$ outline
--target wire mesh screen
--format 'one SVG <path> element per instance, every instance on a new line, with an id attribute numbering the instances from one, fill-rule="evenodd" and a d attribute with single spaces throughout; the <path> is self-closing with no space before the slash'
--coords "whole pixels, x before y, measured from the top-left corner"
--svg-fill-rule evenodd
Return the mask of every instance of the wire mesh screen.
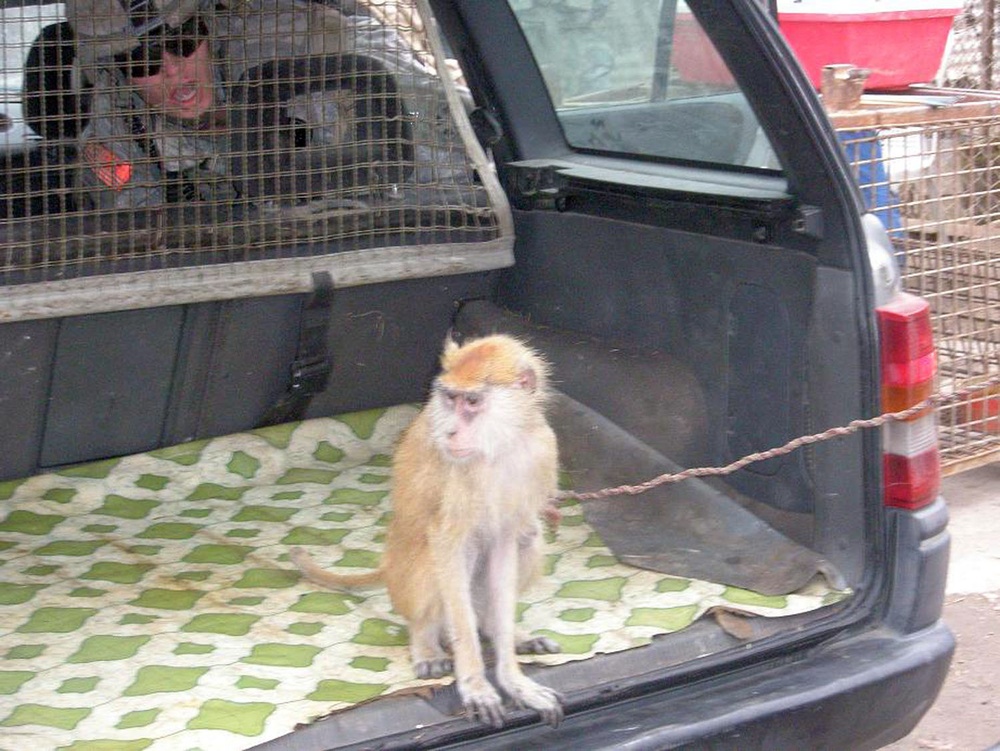
<path id="1" fill-rule="evenodd" d="M 505 204 L 465 117 L 466 99 L 442 53 L 436 56 L 416 2 L 376 0 L 324 4 L 289 0 L 69 0 L 64 4 L 27 5 L 4 10 L 3 57 L 10 120 L 0 165 L 0 283 L 8 288 L 58 282 L 116 275 L 119 288 L 136 272 L 213 267 L 215 288 L 226 283 L 225 265 L 265 262 L 256 274 L 265 289 L 283 260 L 350 259 L 350 269 L 332 275 L 360 282 L 396 275 L 446 273 L 505 263 L 504 251 L 478 259 L 468 248 L 505 246 Z M 192 278 L 167 274 L 156 283 L 160 295 L 171 279 Z M 393 270 L 364 270 L 382 262 Z"/>
<path id="2" fill-rule="evenodd" d="M 955 17 L 950 37 L 943 58 L 939 77 L 941 85 L 960 88 L 989 88 L 993 75 L 993 46 L 990 42 L 990 35 L 993 30 L 996 0 L 966 0 L 963 11 Z"/>
<path id="3" fill-rule="evenodd" d="M 940 410 L 943 466 L 951 472 L 1000 458 L 1000 393 L 975 388 L 976 384 L 1000 373 L 1000 114 L 964 117 L 960 108 L 939 107 L 925 117 L 900 118 L 906 124 L 838 127 L 839 134 L 857 174 L 866 203 L 886 224 L 904 271 L 904 287 L 930 301 L 939 355 L 939 386 L 944 392 L 972 389 L 970 398 Z M 857 121 L 865 115 L 856 113 L 846 116 Z M 891 113 L 880 120 L 892 120 Z"/>

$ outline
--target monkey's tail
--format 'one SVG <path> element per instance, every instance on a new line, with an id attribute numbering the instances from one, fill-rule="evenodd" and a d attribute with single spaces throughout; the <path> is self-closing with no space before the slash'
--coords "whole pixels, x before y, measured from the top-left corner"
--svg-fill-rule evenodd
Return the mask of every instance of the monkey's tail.
<path id="1" fill-rule="evenodd" d="M 311 581 L 322 586 L 330 588 L 352 588 L 376 584 L 382 582 L 383 578 L 381 567 L 369 572 L 357 574 L 335 574 L 319 566 L 303 548 L 293 547 L 289 553 L 290 559 L 301 572 Z"/>

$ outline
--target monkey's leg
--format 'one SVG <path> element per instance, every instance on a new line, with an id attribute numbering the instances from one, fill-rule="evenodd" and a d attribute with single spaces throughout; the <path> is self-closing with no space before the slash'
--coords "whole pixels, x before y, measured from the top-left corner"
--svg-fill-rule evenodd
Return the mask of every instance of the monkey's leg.
<path id="1" fill-rule="evenodd" d="M 432 545 L 436 558 L 436 576 L 451 645 L 457 690 L 468 715 L 499 729 L 503 724 L 503 709 L 500 695 L 487 679 L 472 598 L 471 583 L 471 562 L 463 544 L 458 544 L 453 540 L 442 540 Z"/>
<path id="2" fill-rule="evenodd" d="M 518 587 L 518 564 L 521 552 L 516 539 L 511 536 L 505 540 L 497 540 L 487 562 L 487 586 L 491 595 L 492 613 L 489 622 L 492 632 L 490 636 L 495 649 L 497 681 L 515 703 L 538 711 L 544 721 L 553 726 L 558 725 L 563 715 L 560 697 L 555 691 L 534 681 L 523 674 L 516 655 L 515 636 L 515 616 Z"/>
<path id="3" fill-rule="evenodd" d="M 527 527 L 518 538 L 517 564 L 518 570 L 518 594 L 524 591 L 539 574 L 542 560 L 542 536 L 540 526 L 536 523 Z M 552 654 L 561 652 L 561 646 L 552 639 L 542 636 L 532 636 L 517 628 L 515 632 L 515 644 L 517 654 Z M 489 615 L 492 623 L 493 610 L 488 608 Z"/>

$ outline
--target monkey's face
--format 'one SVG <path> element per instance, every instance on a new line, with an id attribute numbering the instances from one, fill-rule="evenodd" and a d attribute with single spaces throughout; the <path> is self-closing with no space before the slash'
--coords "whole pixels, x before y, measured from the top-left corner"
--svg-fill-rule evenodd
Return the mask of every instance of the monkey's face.
<path id="1" fill-rule="evenodd" d="M 502 336 L 493 336 L 469 342 L 461 347 L 450 341 L 446 343 L 442 361 L 442 371 L 436 380 L 428 407 L 431 437 L 435 447 L 446 460 L 454 463 L 512 461 L 522 456 L 526 430 L 543 418 L 540 402 L 545 376 L 545 362 L 518 341 Z"/>
<path id="2" fill-rule="evenodd" d="M 480 435 L 482 422 L 479 417 L 488 412 L 488 396 L 484 389 L 469 391 L 450 389 L 439 382 L 436 386 L 432 402 L 432 428 L 435 442 L 446 458 L 452 461 L 463 462 L 483 455 L 483 443 Z"/>
<path id="3" fill-rule="evenodd" d="M 436 385 L 430 404 L 431 412 L 431 427 L 433 439 L 440 452 L 449 461 L 463 463 L 479 460 L 492 461 L 511 449 L 516 441 L 516 426 L 520 423 L 517 406 L 510 403 L 514 387 L 504 387 L 488 385 L 472 390 L 461 390 L 450 388 L 439 381 Z"/>

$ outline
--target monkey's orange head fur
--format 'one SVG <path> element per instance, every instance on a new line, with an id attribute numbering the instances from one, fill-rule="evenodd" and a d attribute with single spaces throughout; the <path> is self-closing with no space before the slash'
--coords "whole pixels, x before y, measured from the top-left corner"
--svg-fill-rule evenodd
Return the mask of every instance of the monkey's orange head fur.
<path id="1" fill-rule="evenodd" d="M 467 342 L 460 346 L 449 339 L 446 343 L 441 359 L 442 372 L 440 382 L 450 388 L 463 391 L 475 390 L 485 385 L 518 386 L 540 391 L 544 389 L 548 372 L 547 363 L 535 352 L 517 339 L 504 335 L 493 335 Z"/>

